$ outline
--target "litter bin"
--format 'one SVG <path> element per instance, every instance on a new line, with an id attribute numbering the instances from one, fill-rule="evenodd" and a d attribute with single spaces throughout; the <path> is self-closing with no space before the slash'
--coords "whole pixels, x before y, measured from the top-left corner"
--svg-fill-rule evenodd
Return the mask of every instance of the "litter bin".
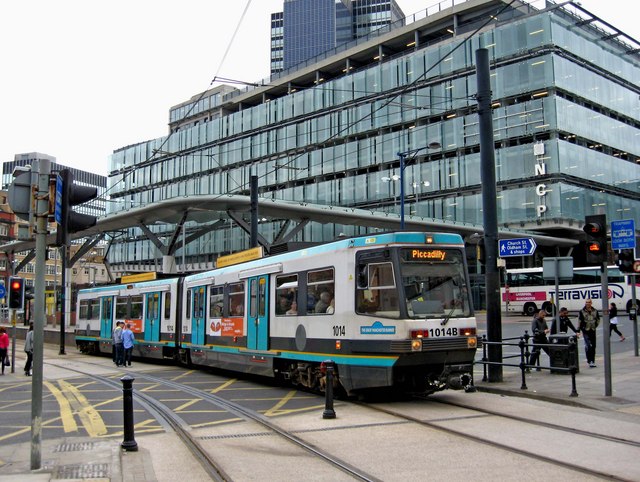
<path id="1" fill-rule="evenodd" d="M 576 336 L 563 333 L 560 334 L 550 335 L 548 338 L 551 345 L 549 348 L 549 353 L 551 373 L 555 373 L 570 374 L 570 372 L 562 370 L 554 370 L 554 368 L 559 368 L 568 369 L 575 364 L 577 374 L 579 370 L 578 349 L 574 339 L 574 346 L 569 346 L 569 339 Z"/>

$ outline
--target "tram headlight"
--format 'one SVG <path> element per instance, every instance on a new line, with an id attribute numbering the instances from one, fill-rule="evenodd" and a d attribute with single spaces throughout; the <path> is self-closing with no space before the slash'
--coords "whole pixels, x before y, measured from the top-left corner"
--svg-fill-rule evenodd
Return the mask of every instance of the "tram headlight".
<path id="1" fill-rule="evenodd" d="M 473 336 L 471 336 L 467 338 L 467 342 L 468 348 L 477 348 L 477 337 Z"/>
<path id="2" fill-rule="evenodd" d="M 414 351 L 422 351 L 422 339 L 413 339 L 411 342 L 411 350 Z"/>

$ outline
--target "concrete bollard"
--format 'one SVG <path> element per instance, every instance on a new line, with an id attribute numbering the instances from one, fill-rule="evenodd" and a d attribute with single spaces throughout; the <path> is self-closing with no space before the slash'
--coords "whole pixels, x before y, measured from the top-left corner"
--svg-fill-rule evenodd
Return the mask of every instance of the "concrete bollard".
<path id="1" fill-rule="evenodd" d="M 325 409 L 323 412 L 323 419 L 332 419 L 336 418 L 336 414 L 333 407 L 333 382 L 334 362 L 331 360 L 326 360 L 323 364 L 326 370 Z"/>
<path id="2" fill-rule="evenodd" d="M 126 375 L 120 379 L 123 385 L 123 410 L 124 432 L 124 439 L 121 445 L 122 448 L 127 451 L 138 451 L 138 446 L 134 436 L 133 402 L 133 393 L 132 384 L 135 379 L 129 375 Z"/>

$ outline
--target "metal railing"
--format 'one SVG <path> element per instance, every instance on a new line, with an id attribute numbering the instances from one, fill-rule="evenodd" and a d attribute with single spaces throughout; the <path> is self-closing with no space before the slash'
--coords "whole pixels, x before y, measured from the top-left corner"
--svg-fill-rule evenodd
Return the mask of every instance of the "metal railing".
<path id="1" fill-rule="evenodd" d="M 496 365 L 519 368 L 521 372 L 521 390 L 527 390 L 526 375 L 534 367 L 537 371 L 546 370 L 553 372 L 570 374 L 572 387 L 570 397 L 577 397 L 576 380 L 575 376 L 578 371 L 578 350 L 575 336 L 567 336 L 567 343 L 529 343 L 532 338 L 526 329 L 524 335 L 519 337 L 506 338 L 499 342 L 491 342 L 486 339 L 486 335 L 482 336 L 483 355 L 482 360 L 474 363 L 483 363 L 483 382 L 488 381 L 487 365 Z M 488 345 L 499 345 L 505 347 L 518 347 L 519 353 L 502 356 L 502 362 L 492 362 L 488 360 L 487 349 Z M 545 351 L 549 355 L 550 363 L 549 367 L 540 365 L 540 356 L 538 355 L 536 365 L 530 364 L 533 348 L 537 348 L 541 351 Z M 554 366 L 551 362 L 554 358 L 552 353 L 567 361 L 566 366 Z M 508 360 L 518 359 L 519 363 L 513 363 Z"/>

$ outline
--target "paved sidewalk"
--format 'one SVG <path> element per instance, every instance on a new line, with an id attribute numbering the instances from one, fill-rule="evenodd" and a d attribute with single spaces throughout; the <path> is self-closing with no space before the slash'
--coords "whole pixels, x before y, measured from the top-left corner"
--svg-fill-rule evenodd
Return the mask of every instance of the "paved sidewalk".
<path id="1" fill-rule="evenodd" d="M 522 389 L 522 371 L 514 367 L 503 367 L 502 382 L 483 381 L 483 364 L 476 364 L 474 372 L 475 383 L 477 390 L 508 395 L 534 398 L 559 403 L 586 407 L 604 411 L 611 410 L 640 415 L 640 357 L 634 356 L 633 350 L 611 355 L 611 396 L 606 396 L 604 356 L 600 354 L 596 356 L 597 368 L 589 368 L 584 359 L 582 344 L 579 340 L 580 360 L 580 372 L 576 374 L 576 391 L 579 396 L 572 396 L 572 383 L 570 374 L 553 373 L 544 369 L 540 371 L 532 370 L 525 374 L 526 389 Z M 541 356 L 541 365 L 549 367 L 548 358 L 543 352 Z M 629 338 L 624 342 L 632 345 L 633 340 Z"/>

